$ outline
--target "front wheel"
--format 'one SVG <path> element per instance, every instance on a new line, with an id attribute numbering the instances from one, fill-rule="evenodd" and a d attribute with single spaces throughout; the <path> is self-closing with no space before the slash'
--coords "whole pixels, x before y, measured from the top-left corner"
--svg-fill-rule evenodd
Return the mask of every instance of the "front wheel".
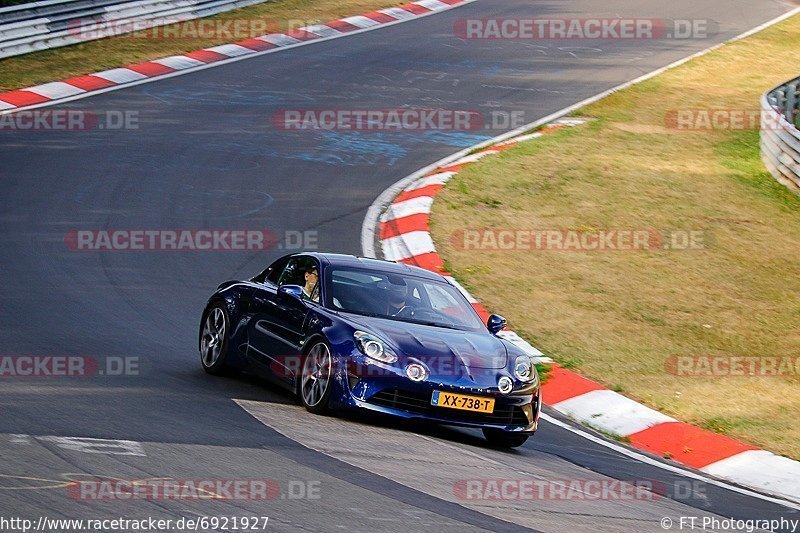
<path id="1" fill-rule="evenodd" d="M 200 342 L 200 352 L 202 365 L 205 371 L 213 375 L 221 375 L 226 372 L 225 363 L 228 350 L 228 334 L 230 321 L 224 305 L 218 302 L 208 310 L 203 325 Z"/>
<path id="2" fill-rule="evenodd" d="M 514 432 L 510 432 L 488 428 L 482 430 L 485 437 L 491 446 L 506 448 L 515 448 L 523 445 L 529 437 L 529 434 Z"/>
<path id="3" fill-rule="evenodd" d="M 300 398 L 307 410 L 316 414 L 322 414 L 328 411 L 328 404 L 333 386 L 332 357 L 328 345 L 323 341 L 317 341 L 308 352 L 303 361 L 300 388 Z"/>

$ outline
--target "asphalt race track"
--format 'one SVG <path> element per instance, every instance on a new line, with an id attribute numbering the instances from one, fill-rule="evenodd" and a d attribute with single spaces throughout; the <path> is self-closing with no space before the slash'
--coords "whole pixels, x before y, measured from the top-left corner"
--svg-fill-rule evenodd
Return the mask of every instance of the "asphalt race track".
<path id="1" fill-rule="evenodd" d="M 199 315 L 210 292 L 223 280 L 253 276 L 285 251 L 72 251 L 64 239 L 74 229 L 267 229 L 277 235 L 305 231 L 321 250 L 360 254 L 360 227 L 369 204 L 390 184 L 435 160 L 511 128 L 485 126 L 475 131 L 407 131 L 402 133 L 284 131 L 273 127 L 272 114 L 283 109 L 384 109 L 408 106 L 519 113 L 529 122 L 740 33 L 786 12 L 790 5 L 773 0 L 549 0 L 482 0 L 450 11 L 363 34 L 313 44 L 63 104 L 58 109 L 134 112 L 138 129 L 74 131 L 0 131 L 0 303 L 0 355 L 84 355 L 101 361 L 139 358 L 136 375 L 56 378 L 0 377 L 0 516 L 67 518 L 242 516 L 269 516 L 269 530 L 284 531 L 582 531 L 660 531 L 663 517 L 715 515 L 751 519 L 800 518 L 798 510 L 717 485 L 696 481 L 692 491 L 675 491 L 687 478 L 641 462 L 546 422 L 524 448 L 508 453 L 487 448 L 477 431 L 396 427 L 384 421 L 318 418 L 300 409 L 291 397 L 248 377 L 213 378 L 202 371 L 195 348 Z M 637 17 L 716 20 L 719 30 L 707 39 L 537 43 L 503 40 L 462 40 L 452 34 L 455 20 L 471 17 Z M 268 501 L 97 501 L 76 499 L 66 488 L 67 481 L 92 478 L 267 479 L 278 481 L 283 495 Z M 652 501 L 573 501 L 471 502 L 456 495 L 459 480 L 515 477 L 588 480 L 592 479 L 655 480 L 666 487 L 666 496 Z M 114 445 L 56 437 L 124 440 Z"/>

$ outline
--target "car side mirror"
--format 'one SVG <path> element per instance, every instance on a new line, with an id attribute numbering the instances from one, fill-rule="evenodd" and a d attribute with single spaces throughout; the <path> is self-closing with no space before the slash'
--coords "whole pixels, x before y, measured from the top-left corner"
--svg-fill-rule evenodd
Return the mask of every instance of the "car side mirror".
<path id="1" fill-rule="evenodd" d="M 303 296 L 303 288 L 298 285 L 287 285 L 289 284 L 278 287 L 278 295 L 284 297 L 292 299 L 302 300 Z"/>
<path id="2" fill-rule="evenodd" d="M 507 324 L 506 318 L 499 315 L 493 314 L 488 317 L 487 323 L 487 327 L 490 332 L 495 335 L 505 328 Z"/>

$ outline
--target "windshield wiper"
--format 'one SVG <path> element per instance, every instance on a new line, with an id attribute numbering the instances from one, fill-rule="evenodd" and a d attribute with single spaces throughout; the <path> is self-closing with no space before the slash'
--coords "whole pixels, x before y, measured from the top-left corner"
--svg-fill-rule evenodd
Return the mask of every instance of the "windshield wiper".
<path id="1" fill-rule="evenodd" d="M 377 318 L 390 318 L 385 315 L 380 314 L 376 313 L 371 313 L 353 310 L 345 309 L 341 309 L 340 312 L 342 312 L 356 315 L 361 316 Z"/>
<path id="2" fill-rule="evenodd" d="M 426 321 L 408 320 L 401 320 L 403 321 L 416 324 L 425 325 L 436 327 L 442 327 L 447 329 L 451 329 L 460 331 L 464 331 L 463 330 L 454 325 L 449 325 L 441 323 L 435 322 Z"/>

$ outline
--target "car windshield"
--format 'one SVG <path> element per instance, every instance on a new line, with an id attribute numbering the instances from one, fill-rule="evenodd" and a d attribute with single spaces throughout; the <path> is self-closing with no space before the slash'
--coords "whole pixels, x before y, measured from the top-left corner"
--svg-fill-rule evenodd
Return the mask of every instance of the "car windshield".
<path id="1" fill-rule="evenodd" d="M 474 330 L 485 328 L 474 310 L 456 288 L 448 283 L 424 279 L 409 275 L 391 274 L 368 270 L 336 267 L 330 273 L 327 295 L 328 305 L 331 309 L 362 315 L 456 329 Z"/>

